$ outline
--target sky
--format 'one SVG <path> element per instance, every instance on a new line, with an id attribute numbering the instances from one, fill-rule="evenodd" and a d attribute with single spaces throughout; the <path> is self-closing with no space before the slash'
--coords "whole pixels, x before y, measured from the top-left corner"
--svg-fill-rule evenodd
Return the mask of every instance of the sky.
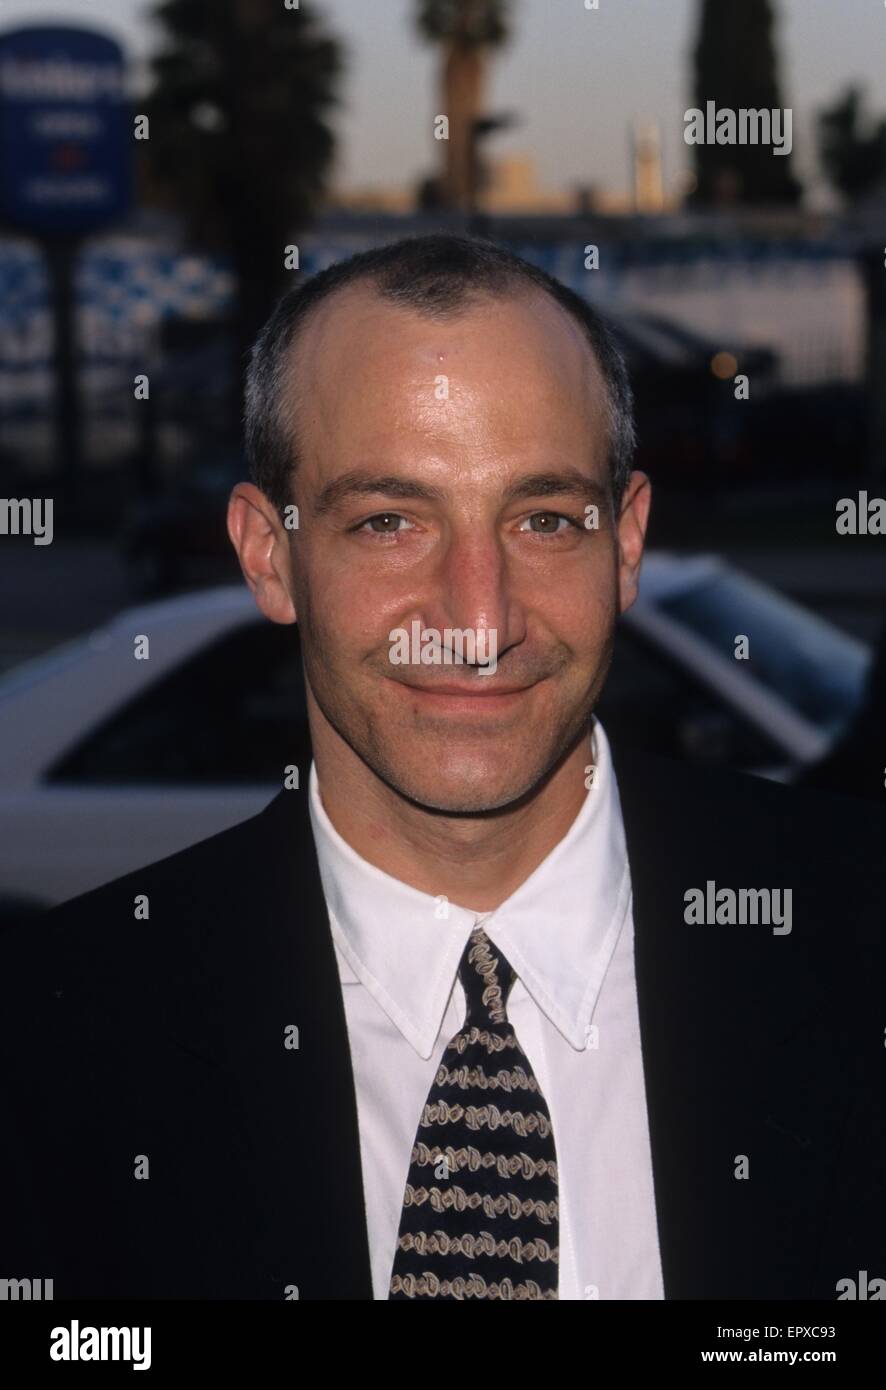
<path id="1" fill-rule="evenodd" d="M 488 154 L 529 153 L 542 186 L 555 189 L 593 182 L 619 194 L 629 189 L 629 130 L 635 119 L 656 120 L 661 127 L 665 186 L 673 187 L 689 167 L 690 149 L 683 143 L 683 112 L 692 105 L 690 63 L 700 0 L 598 0 L 598 10 L 585 10 L 584 0 L 514 0 L 514 36 L 492 66 L 488 105 L 492 112 L 514 111 L 520 117 L 518 126 L 495 137 Z M 437 147 L 431 136 L 433 118 L 439 109 L 434 52 L 417 38 L 413 20 L 416 0 L 313 0 L 313 8 L 345 46 L 347 69 L 335 125 L 339 144 L 333 180 L 337 187 L 403 186 L 436 167 Z M 851 82 L 863 85 L 876 112 L 886 115 L 886 4 L 881 0 L 776 0 L 783 105 L 793 108 L 794 165 L 814 196 L 823 189 L 813 141 L 813 118 Z M 0 26 L 39 22 L 93 22 L 121 40 L 141 73 L 157 34 L 146 17 L 152 7 L 141 0 L 0 0 Z"/>

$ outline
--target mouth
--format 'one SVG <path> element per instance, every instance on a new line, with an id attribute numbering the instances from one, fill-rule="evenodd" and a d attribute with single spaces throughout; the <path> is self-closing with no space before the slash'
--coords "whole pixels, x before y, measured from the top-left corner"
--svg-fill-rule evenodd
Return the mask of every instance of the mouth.
<path id="1" fill-rule="evenodd" d="M 424 685 L 411 684 L 400 681 L 396 682 L 411 696 L 416 697 L 430 709 L 466 713 L 474 711 L 490 713 L 503 711 L 516 704 L 533 688 L 535 683 L 519 686 L 492 685 L 489 678 L 478 679 L 470 683 L 442 682 Z"/>

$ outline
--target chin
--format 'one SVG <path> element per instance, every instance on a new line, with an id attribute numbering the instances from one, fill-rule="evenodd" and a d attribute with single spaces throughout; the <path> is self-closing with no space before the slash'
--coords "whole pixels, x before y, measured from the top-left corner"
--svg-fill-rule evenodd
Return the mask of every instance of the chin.
<path id="1" fill-rule="evenodd" d="M 488 766 L 480 759 L 467 766 L 448 767 L 442 762 L 415 768 L 392 767 L 386 780 L 402 795 L 425 808 L 451 814 L 479 814 L 496 810 L 511 804 L 531 789 L 542 774 L 540 769 L 537 776 L 528 771 L 526 761 L 512 763 L 510 769 L 503 769 L 501 765 Z"/>

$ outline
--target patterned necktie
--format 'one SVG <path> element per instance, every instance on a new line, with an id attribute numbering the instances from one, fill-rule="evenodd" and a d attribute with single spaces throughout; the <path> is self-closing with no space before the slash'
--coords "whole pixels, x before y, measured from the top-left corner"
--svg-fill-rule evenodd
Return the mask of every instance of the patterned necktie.
<path id="1" fill-rule="evenodd" d="M 549 1110 L 531 1068 L 507 1018 L 506 1000 L 516 974 L 479 925 L 473 929 L 458 969 L 467 1004 L 465 1023 L 447 1046 L 423 1109 L 411 1158 L 388 1299 L 558 1299 L 558 1197 L 556 1155 Z"/>

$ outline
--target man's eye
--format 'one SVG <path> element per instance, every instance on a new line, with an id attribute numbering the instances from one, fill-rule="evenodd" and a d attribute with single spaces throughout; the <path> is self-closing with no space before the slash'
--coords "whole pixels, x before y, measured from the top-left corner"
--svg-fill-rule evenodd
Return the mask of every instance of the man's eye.
<path id="1" fill-rule="evenodd" d="M 538 534 L 544 534 L 548 535 L 561 534 L 563 529 L 578 525 L 573 519 L 563 514 L 547 512 L 538 512 L 527 518 L 525 523 L 520 529 L 524 529 L 527 525 Z M 559 527 L 560 522 L 566 523 L 564 528 Z M 537 526 L 531 524 L 536 522 L 541 523 Z"/>
<path id="2" fill-rule="evenodd" d="M 399 528 L 397 523 L 403 522 L 406 526 L 410 525 L 402 515 L 393 513 L 381 513 L 369 518 L 355 529 L 360 530 L 370 527 L 375 534 L 393 535 L 398 533 Z"/>

